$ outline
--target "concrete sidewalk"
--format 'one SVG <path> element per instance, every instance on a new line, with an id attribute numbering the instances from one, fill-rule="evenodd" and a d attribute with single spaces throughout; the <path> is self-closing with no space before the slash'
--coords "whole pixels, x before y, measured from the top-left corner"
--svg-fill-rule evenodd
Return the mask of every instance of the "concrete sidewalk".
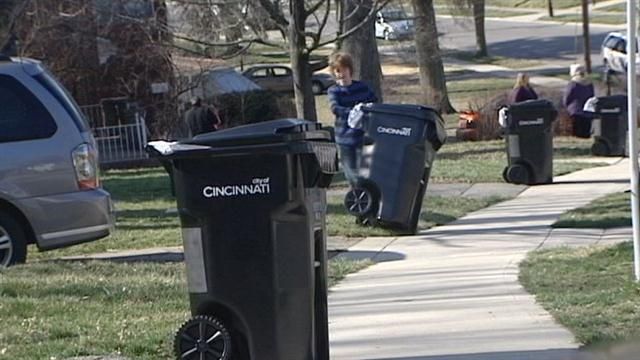
<path id="1" fill-rule="evenodd" d="M 356 245 L 345 255 L 373 257 L 380 263 L 349 277 L 332 289 L 329 300 L 332 359 L 381 359 L 424 360 L 445 359 L 449 360 L 510 359 L 582 359 L 585 354 L 579 354 L 571 333 L 557 324 L 518 283 L 518 264 L 529 251 L 564 241 L 554 235 L 569 235 L 566 230 L 550 231 L 549 227 L 563 212 L 586 204 L 597 197 L 628 189 L 628 174 L 629 164 L 627 160 L 612 166 L 588 169 L 555 179 L 554 185 L 530 187 L 516 198 L 469 215 L 449 225 L 432 229 L 414 237 L 368 239 Z M 592 235 L 585 237 L 596 243 Z"/>

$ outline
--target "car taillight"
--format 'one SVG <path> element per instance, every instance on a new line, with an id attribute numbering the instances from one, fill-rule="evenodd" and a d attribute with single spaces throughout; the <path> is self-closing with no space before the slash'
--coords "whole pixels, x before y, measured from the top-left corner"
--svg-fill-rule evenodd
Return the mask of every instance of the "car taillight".
<path id="1" fill-rule="evenodd" d="M 98 163 L 97 158 L 97 153 L 91 145 L 85 143 L 80 145 L 73 150 L 72 155 L 73 163 L 79 188 L 84 190 L 95 189 L 99 187 Z"/>

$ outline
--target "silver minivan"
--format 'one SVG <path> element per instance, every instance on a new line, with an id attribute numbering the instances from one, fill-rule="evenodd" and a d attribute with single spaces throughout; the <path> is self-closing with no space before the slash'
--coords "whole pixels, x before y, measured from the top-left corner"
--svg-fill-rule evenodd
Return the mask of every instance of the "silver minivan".
<path id="1" fill-rule="evenodd" d="M 26 261 L 27 244 L 36 244 L 40 250 L 48 250 L 102 238 L 109 234 L 113 226 L 113 210 L 110 195 L 100 187 L 98 171 L 98 156 L 94 139 L 86 122 L 76 103 L 59 82 L 38 62 L 28 59 L 10 58 L 0 54 L 0 268 Z"/>

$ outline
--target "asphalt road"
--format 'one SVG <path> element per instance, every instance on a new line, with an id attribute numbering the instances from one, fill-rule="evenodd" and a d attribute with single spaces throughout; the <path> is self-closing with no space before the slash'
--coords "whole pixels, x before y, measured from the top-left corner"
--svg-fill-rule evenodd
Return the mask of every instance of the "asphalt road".
<path id="1" fill-rule="evenodd" d="M 534 59 L 546 59 L 567 62 L 582 61 L 582 24 L 554 24 L 538 22 L 519 22 L 495 20 L 486 20 L 486 35 L 490 54 L 508 57 Z M 438 30 L 441 35 L 440 40 L 440 46 L 444 49 L 456 49 L 468 51 L 475 51 L 475 35 L 472 22 L 468 20 L 459 20 L 447 18 L 438 18 Z M 616 27 L 593 26 L 590 28 L 591 38 L 592 63 L 596 66 L 601 64 L 600 46 L 608 32 L 616 30 Z"/>

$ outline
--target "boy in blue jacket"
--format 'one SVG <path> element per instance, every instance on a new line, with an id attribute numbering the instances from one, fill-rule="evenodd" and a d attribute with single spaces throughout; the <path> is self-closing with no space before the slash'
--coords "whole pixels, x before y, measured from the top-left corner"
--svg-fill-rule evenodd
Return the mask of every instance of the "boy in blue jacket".
<path id="1" fill-rule="evenodd" d="M 336 142 L 339 147 L 341 164 L 346 178 L 353 187 L 356 183 L 358 174 L 359 164 L 364 137 L 364 131 L 360 129 L 351 128 L 348 123 L 349 114 L 356 105 L 368 103 L 377 102 L 377 98 L 371 88 L 363 82 L 357 81 L 352 79 L 353 69 L 353 62 L 350 55 L 342 53 L 333 54 L 330 64 L 330 69 L 336 80 L 336 85 L 329 88 L 327 92 L 331 110 L 335 116 L 335 134 Z"/>

